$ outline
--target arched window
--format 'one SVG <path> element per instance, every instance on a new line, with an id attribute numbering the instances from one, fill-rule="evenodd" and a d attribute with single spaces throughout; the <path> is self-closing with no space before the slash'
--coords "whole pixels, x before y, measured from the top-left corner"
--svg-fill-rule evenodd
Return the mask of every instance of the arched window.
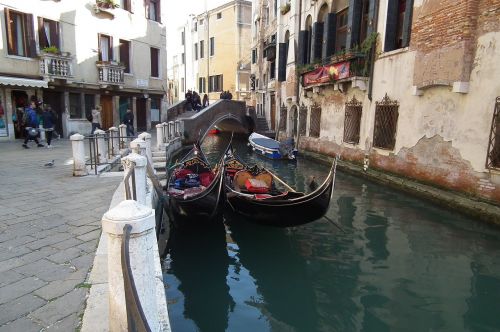
<path id="1" fill-rule="evenodd" d="M 279 43 L 279 48 L 278 53 L 279 51 L 278 68 L 278 81 L 281 82 L 286 81 L 286 69 L 288 61 L 289 41 L 289 35 L 290 35 L 289 31 L 286 31 L 284 39 L 282 43 Z"/>

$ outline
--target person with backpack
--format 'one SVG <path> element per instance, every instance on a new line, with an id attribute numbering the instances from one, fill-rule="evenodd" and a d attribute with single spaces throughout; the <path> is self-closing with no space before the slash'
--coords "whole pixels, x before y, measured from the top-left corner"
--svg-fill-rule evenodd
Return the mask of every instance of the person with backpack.
<path id="1" fill-rule="evenodd" d="M 101 106 L 97 106 L 95 110 L 94 108 L 92 111 L 92 127 L 91 134 L 94 134 L 95 130 L 98 129 L 102 129 L 101 126 Z"/>
<path id="2" fill-rule="evenodd" d="M 134 116 L 131 109 L 127 109 L 126 113 L 123 118 L 123 122 L 122 123 L 126 125 L 126 135 L 130 137 L 133 137 L 134 135 L 134 125 L 133 127 L 134 120 Z"/>
<path id="3" fill-rule="evenodd" d="M 30 106 L 25 109 L 24 118 L 25 125 L 26 135 L 24 142 L 22 146 L 26 149 L 30 148 L 27 145 L 29 140 L 34 140 L 38 147 L 43 147 L 44 145 L 40 143 L 37 137 L 39 133 L 38 129 L 39 125 L 39 121 L 38 116 L 36 112 L 36 102 L 31 100 Z"/>

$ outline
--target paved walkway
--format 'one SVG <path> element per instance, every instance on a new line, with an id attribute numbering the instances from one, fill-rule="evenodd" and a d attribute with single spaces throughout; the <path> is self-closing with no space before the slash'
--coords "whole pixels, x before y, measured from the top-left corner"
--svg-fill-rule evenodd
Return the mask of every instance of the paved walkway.
<path id="1" fill-rule="evenodd" d="M 90 176 L 78 178 L 72 176 L 71 145 L 68 140 L 54 141 L 55 149 L 49 149 L 33 147 L 27 151 L 21 148 L 21 141 L 5 143 L 0 143 L 0 331 L 73 331 L 79 327 L 88 291 L 85 281 L 93 261 L 100 232 L 100 220 L 103 214 L 108 208 L 112 195 L 120 181 L 120 177 L 102 177 Z M 56 166 L 49 168 L 43 165 L 53 159 Z"/>

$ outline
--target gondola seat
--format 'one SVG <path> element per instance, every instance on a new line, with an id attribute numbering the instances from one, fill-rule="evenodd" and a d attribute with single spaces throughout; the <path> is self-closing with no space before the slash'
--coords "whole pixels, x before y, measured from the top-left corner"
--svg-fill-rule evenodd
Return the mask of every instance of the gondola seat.
<path id="1" fill-rule="evenodd" d="M 233 181 L 234 190 L 239 191 L 244 190 L 253 193 L 267 193 L 272 187 L 272 175 L 265 171 L 261 172 L 255 176 L 251 172 L 247 170 L 239 170 L 235 175 Z"/>

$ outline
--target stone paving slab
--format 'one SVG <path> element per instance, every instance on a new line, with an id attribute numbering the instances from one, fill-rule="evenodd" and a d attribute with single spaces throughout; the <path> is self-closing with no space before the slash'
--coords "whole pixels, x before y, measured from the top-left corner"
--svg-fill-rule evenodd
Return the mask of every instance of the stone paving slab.
<path id="1" fill-rule="evenodd" d="M 87 280 L 97 246 L 97 242 L 101 231 L 100 220 L 108 208 L 113 194 L 120 182 L 121 177 L 89 176 L 78 178 L 72 176 L 71 144 L 69 140 L 58 140 L 54 142 L 55 149 L 33 148 L 26 150 L 21 147 L 22 141 L 0 143 L 0 231 L 0 332 L 17 331 L 73 331 L 80 326 L 88 289 L 80 286 Z M 42 165 L 54 158 L 55 166 L 48 169 Z"/>

